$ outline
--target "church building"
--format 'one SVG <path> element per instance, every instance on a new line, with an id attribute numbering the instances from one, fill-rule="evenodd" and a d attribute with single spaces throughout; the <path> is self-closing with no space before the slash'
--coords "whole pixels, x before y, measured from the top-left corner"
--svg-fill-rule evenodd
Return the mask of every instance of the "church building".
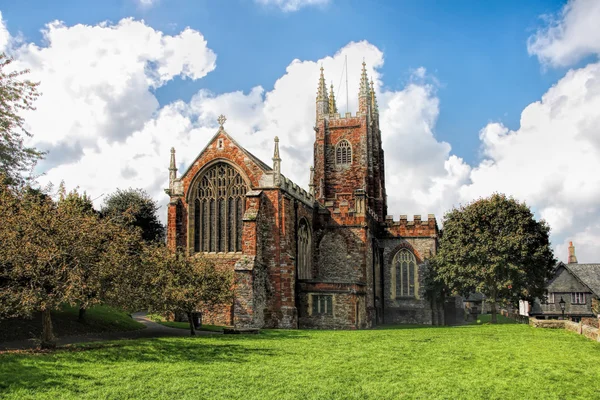
<path id="1" fill-rule="evenodd" d="M 234 301 L 218 311 L 204 316 L 204 322 L 245 327 L 268 328 L 363 329 L 386 323 L 443 324 L 443 306 L 426 297 L 424 283 L 428 259 L 437 252 L 438 228 L 434 214 L 424 219 L 416 214 L 411 221 L 403 214 L 396 220 L 388 214 L 384 160 L 376 96 L 363 62 L 360 84 L 358 112 L 354 115 L 338 113 L 332 87 L 328 94 L 322 67 L 317 91 L 314 154 L 308 192 L 282 174 L 278 138 L 274 137 L 274 152 L 271 165 L 267 165 L 238 144 L 224 128 L 225 117 L 220 116 L 218 131 L 185 172 L 178 178 L 173 148 L 169 171 L 167 244 L 173 250 L 180 249 L 209 258 L 222 267 L 233 269 L 235 276 Z"/>

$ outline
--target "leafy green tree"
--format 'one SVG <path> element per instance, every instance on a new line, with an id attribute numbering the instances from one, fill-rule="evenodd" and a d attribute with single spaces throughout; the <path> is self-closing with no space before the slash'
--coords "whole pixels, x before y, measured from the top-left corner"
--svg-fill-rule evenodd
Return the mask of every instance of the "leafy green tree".
<path id="1" fill-rule="evenodd" d="M 165 238 L 165 228 L 159 220 L 157 212 L 159 207 L 155 201 L 142 189 L 130 189 L 125 190 L 117 189 L 117 191 L 107 197 L 101 210 L 102 215 L 111 217 L 115 219 L 120 219 L 123 223 L 140 228 L 142 232 L 143 239 L 149 242 L 164 242 Z"/>
<path id="2" fill-rule="evenodd" d="M 36 162 L 42 158 L 44 153 L 24 145 L 24 140 L 32 135 L 26 130 L 23 117 L 18 114 L 21 110 L 34 110 L 33 103 L 39 95 L 37 88 L 39 84 L 26 80 L 21 79 L 23 75 L 29 72 L 28 70 L 18 71 L 9 71 L 9 65 L 14 61 L 3 53 L 0 53 L 0 175 L 4 175 L 7 182 L 13 184 L 20 184 L 24 183 L 23 173 L 32 169 Z"/>
<path id="3" fill-rule="evenodd" d="M 139 257 L 134 255 L 143 242 L 137 230 L 108 219 L 101 219 L 97 213 L 90 212 L 87 206 L 89 202 L 73 191 L 56 202 L 40 191 L 21 186 L 0 185 L 0 279 L 0 317 L 18 317 L 38 312 L 42 314 L 43 328 L 41 345 L 44 349 L 54 347 L 56 342 L 53 330 L 51 312 L 60 309 L 64 304 L 77 305 L 84 309 L 99 303 L 113 300 L 122 294 L 130 291 L 124 270 L 136 270 Z"/>
<path id="4" fill-rule="evenodd" d="M 34 312 L 41 312 L 43 323 L 42 347 L 53 347 L 55 342 L 50 312 L 60 307 L 67 299 L 67 293 L 71 282 L 69 278 L 72 265 L 72 247 L 77 239 L 79 222 L 67 215 L 60 212 L 50 197 L 31 190 L 14 191 L 5 187 L 0 192 L 0 243 L 0 314 L 10 317 L 30 314 Z"/>
<path id="5" fill-rule="evenodd" d="M 195 335 L 195 328 L 192 317 L 195 312 L 208 312 L 231 302 L 233 294 L 232 288 L 233 282 L 233 276 L 232 271 L 218 267 L 205 258 L 197 256 L 188 256 L 181 252 L 173 253 L 163 244 L 152 244 L 145 247 L 141 264 L 145 276 L 144 283 L 149 310 L 158 313 L 168 313 L 185 312 L 188 317 L 191 335 Z"/>
<path id="6" fill-rule="evenodd" d="M 523 299 L 543 298 L 547 281 L 552 275 L 556 261 L 549 243 L 549 227 L 545 221 L 536 221 L 527 205 L 501 194 L 495 194 L 490 197 L 477 200 L 465 206 L 449 211 L 444 217 L 439 249 L 433 261 L 438 279 L 442 280 L 450 290 L 465 295 L 471 292 L 480 292 L 486 295 L 492 309 L 492 323 L 497 323 L 497 302 L 502 301 L 514 304 Z"/>
<path id="7" fill-rule="evenodd" d="M 112 218 L 103 218 L 94 210 L 92 201 L 85 193 L 81 194 L 76 189 L 67 193 L 64 184 L 60 184 L 57 206 L 61 212 L 81 221 L 81 226 L 78 227 L 78 238 L 72 245 L 70 251 L 73 263 L 70 276 L 73 284 L 69 286 L 68 300 L 79 304 L 79 318 L 80 322 L 85 322 L 85 312 L 89 307 L 102 302 L 110 302 L 108 293 L 115 292 L 130 292 L 130 288 L 119 290 L 115 286 L 120 286 L 123 278 L 120 270 L 135 269 L 136 258 L 127 257 L 133 248 L 138 247 L 141 239 L 139 230 L 122 224 Z"/>

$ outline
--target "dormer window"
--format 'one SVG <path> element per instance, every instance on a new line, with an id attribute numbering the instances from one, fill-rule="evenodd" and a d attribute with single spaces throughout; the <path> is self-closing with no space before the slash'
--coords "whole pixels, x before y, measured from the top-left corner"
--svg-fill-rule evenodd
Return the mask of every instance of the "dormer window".
<path id="1" fill-rule="evenodd" d="M 349 142 L 344 139 L 339 142 L 336 146 L 336 165 L 346 165 L 352 163 L 352 148 Z"/>

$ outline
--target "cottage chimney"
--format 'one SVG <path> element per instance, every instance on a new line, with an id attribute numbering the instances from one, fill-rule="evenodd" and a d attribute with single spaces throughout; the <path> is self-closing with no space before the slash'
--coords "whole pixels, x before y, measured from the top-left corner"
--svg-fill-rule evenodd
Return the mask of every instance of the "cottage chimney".
<path id="1" fill-rule="evenodd" d="M 569 245 L 569 251 L 568 262 L 569 264 L 574 263 L 578 263 L 575 253 L 575 248 L 572 242 L 572 240 Z"/>

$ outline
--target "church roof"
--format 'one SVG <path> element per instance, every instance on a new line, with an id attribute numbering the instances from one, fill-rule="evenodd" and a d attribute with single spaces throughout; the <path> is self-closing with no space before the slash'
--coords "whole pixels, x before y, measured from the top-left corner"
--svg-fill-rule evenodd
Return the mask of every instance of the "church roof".
<path id="1" fill-rule="evenodd" d="M 265 163 L 242 146 L 221 127 L 220 127 L 213 137 L 209 140 L 207 144 L 193 161 L 182 175 L 180 179 L 187 175 L 197 161 L 207 149 L 217 138 L 221 133 L 225 136 L 237 147 L 250 159 L 262 169 L 266 172 L 272 171 L 272 168 Z"/>
<path id="2" fill-rule="evenodd" d="M 568 264 L 563 264 L 565 268 L 581 281 L 585 285 L 593 292 L 600 297 L 600 264 L 588 264 L 570 263 Z"/>

